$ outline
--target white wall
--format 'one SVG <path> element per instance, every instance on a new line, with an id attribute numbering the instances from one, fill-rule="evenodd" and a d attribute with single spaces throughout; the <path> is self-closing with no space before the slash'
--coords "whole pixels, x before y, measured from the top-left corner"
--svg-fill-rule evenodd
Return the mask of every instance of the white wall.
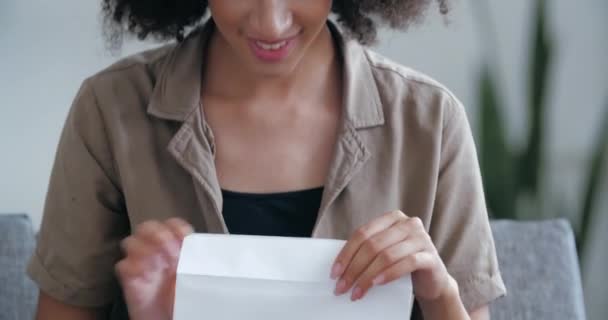
<path id="1" fill-rule="evenodd" d="M 27 1 L 1 0 L 0 8 L 0 151 L 0 212 L 28 212 L 37 226 L 40 221 L 48 179 L 59 134 L 69 106 L 82 79 L 117 59 L 105 51 L 100 33 L 97 1 L 64 0 L 58 1 L 33 0 Z M 548 195 L 562 200 L 562 208 L 572 211 L 578 209 L 582 174 L 593 134 L 597 131 L 599 110 L 608 98 L 608 56 L 608 20 L 603 19 L 608 12 L 608 3 L 604 0 L 571 1 L 553 0 L 548 2 L 551 8 L 551 23 L 559 53 L 555 61 L 556 67 L 550 87 L 551 93 L 548 127 L 550 164 L 546 181 Z M 379 51 L 398 61 L 430 74 L 451 88 L 467 106 L 474 125 L 476 71 L 482 55 L 482 46 L 479 40 L 479 27 L 473 20 L 472 1 L 455 2 L 447 27 L 437 14 L 430 14 L 428 22 L 406 34 L 385 32 Z M 490 1 L 491 19 L 496 25 L 498 35 L 496 51 L 503 75 L 501 80 L 509 106 L 506 114 L 513 141 L 521 141 L 526 117 L 524 106 L 527 38 L 529 34 L 530 0 L 496 1 Z M 608 230 L 608 217 L 604 214 L 595 226 L 596 234 L 592 252 L 586 259 L 585 286 L 590 319 L 602 319 L 608 312 L 604 299 L 608 294 L 608 282 L 603 274 L 608 262 L 608 251 L 603 249 L 607 236 L 598 232 Z M 130 41 L 123 49 L 124 55 L 148 46 Z M 606 213 L 608 209 L 608 197 L 604 196 L 598 209 Z M 604 183 L 602 196 L 608 194 L 608 183 Z M 558 207 L 548 206 L 549 215 Z"/>
<path id="2" fill-rule="evenodd" d="M 99 25 L 100 21 L 96 1 L 65 0 L 59 1 L 35 0 L 31 1 L 1 0 L 0 5 L 0 115 L 0 145 L 2 149 L 0 159 L 0 212 L 26 212 L 30 214 L 35 225 L 39 224 L 48 180 L 60 132 L 69 107 L 82 80 L 115 60 L 104 48 Z M 124 50 L 125 54 L 139 50 L 142 46 L 130 43 Z"/>

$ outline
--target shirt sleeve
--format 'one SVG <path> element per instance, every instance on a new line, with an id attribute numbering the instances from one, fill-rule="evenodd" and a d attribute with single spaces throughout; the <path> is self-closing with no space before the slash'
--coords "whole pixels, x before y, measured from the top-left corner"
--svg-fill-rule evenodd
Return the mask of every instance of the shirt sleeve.
<path id="1" fill-rule="evenodd" d="M 100 110 L 97 105 L 92 86 L 85 80 L 79 91 L 71 108 L 61 135 L 50 180 L 37 246 L 28 267 L 28 274 L 39 286 L 42 291 L 65 303 L 78 306 L 89 307 L 105 306 L 112 302 L 119 289 L 114 274 L 114 264 L 120 259 L 121 253 L 119 242 L 129 233 L 128 220 L 113 160 Z"/>
<path id="2" fill-rule="evenodd" d="M 437 190 L 430 230 L 430 234 L 434 241 L 436 247 L 449 272 L 459 285 L 461 298 L 467 310 L 472 311 L 487 304 L 507 293 L 499 270 L 494 242 L 485 202 L 481 176 L 474 141 L 464 108 L 457 100 L 453 99 L 447 105 L 442 137 L 440 165 Z"/>

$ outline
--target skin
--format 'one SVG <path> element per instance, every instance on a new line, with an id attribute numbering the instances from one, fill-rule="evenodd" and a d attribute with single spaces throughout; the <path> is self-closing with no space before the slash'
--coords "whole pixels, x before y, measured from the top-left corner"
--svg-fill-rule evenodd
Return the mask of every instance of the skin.
<path id="1" fill-rule="evenodd" d="M 460 298 L 457 283 L 449 274 L 421 220 L 416 217 L 409 217 L 400 211 L 393 211 L 382 216 L 359 228 L 352 236 L 338 255 L 331 270 L 331 277 L 337 280 L 335 293 L 339 295 L 350 292 L 352 302 L 360 300 L 375 286 L 381 286 L 411 273 L 414 293 L 426 319 L 489 319 L 489 312 L 487 306 L 468 314 Z"/>
<path id="2" fill-rule="evenodd" d="M 209 6 L 218 30 L 211 39 L 201 93 L 205 116 L 214 133 L 217 148 L 216 163 L 220 185 L 225 189 L 246 192 L 273 192 L 304 189 L 323 185 L 327 174 L 339 125 L 341 105 L 341 70 L 326 22 L 331 8 L 331 0 L 209 0 Z M 336 259 L 331 275 L 336 281 L 336 294 L 350 294 L 354 301 L 364 299 L 369 290 L 411 273 L 416 296 L 426 319 L 490 319 L 487 305 L 468 315 L 458 294 L 458 285 L 448 273 L 420 220 L 396 211 L 384 215 L 363 226 L 354 233 Z M 123 288 L 131 319 L 162 320 L 171 319 L 175 289 L 174 285 L 178 254 L 184 237 L 192 232 L 192 226 L 178 218 L 165 221 L 148 221 L 137 226 L 132 234 L 121 243 L 126 256 L 116 264 L 116 272 Z M 79 320 L 102 319 L 107 318 L 107 308 L 83 308 L 66 305 L 41 292 L 37 320 L 56 319 Z M 295 36 L 295 43 L 288 56 L 277 62 L 262 61 L 253 53 L 249 43 L 253 39 L 270 42 Z M 238 74 L 238 77 L 225 77 L 226 74 Z M 264 172 L 276 172 L 269 178 Z"/>
<path id="3" fill-rule="evenodd" d="M 217 173 L 222 188 L 235 191 L 260 193 L 307 189 L 322 186 L 328 173 L 339 124 L 341 107 L 340 66 L 326 22 L 331 6 L 331 0 L 303 1 L 299 0 L 249 1 L 230 0 L 226 1 L 210 1 L 209 6 L 219 31 L 212 39 L 202 90 L 203 109 L 206 119 L 213 131 L 217 147 L 216 160 Z M 249 46 L 249 39 L 269 41 L 295 37 L 295 44 L 286 58 L 278 62 L 269 63 L 256 58 Z M 225 74 L 238 74 L 238 77 L 226 77 Z"/>

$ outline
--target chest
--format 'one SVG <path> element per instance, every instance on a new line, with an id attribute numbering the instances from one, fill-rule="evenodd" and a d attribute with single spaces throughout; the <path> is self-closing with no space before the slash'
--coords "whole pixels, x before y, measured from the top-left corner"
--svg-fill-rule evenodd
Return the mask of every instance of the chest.
<path id="1" fill-rule="evenodd" d="M 402 132 L 389 125 L 355 129 L 351 121 L 340 124 L 337 138 L 335 129 L 339 119 L 335 114 L 327 116 L 329 125 L 321 127 L 322 121 L 309 121 L 302 125 L 296 120 L 312 118 L 296 116 L 293 121 L 257 113 L 254 118 L 243 116 L 241 112 L 227 113 L 233 116 L 214 121 L 215 115 L 206 110 L 205 114 L 196 112 L 182 124 L 174 125 L 164 122 L 152 123 L 156 126 L 143 132 L 141 128 L 122 139 L 115 139 L 116 166 L 121 174 L 122 189 L 129 218 L 134 225 L 152 219 L 162 220 L 174 216 L 179 216 L 192 223 L 199 232 L 227 232 L 222 213 L 223 204 L 222 189 L 247 192 L 275 192 L 323 187 L 318 217 L 313 232 L 314 237 L 346 238 L 359 226 L 388 211 L 397 209 L 429 220 L 433 207 L 433 195 L 436 189 L 438 141 L 425 139 L 423 134 L 414 134 L 415 140 L 404 142 Z M 268 157 L 268 153 L 276 155 L 281 153 L 279 146 L 286 148 L 292 144 L 316 156 L 307 161 L 292 158 Z M 293 124 L 294 128 L 274 123 L 278 119 Z M 148 142 L 153 138 L 158 141 L 153 145 Z M 313 123 L 315 130 L 306 130 Z M 316 135 L 323 130 L 330 133 Z M 142 161 L 142 155 L 147 155 L 146 161 Z M 319 149 L 315 145 L 326 146 Z"/>
<path id="2" fill-rule="evenodd" d="M 332 158 L 340 117 L 339 107 L 329 102 L 325 104 L 302 103 L 297 105 L 261 103 L 241 104 L 228 102 L 217 99 L 207 99 L 204 106 L 204 113 L 213 133 L 215 145 L 215 163 L 220 184 L 223 188 L 235 190 L 255 192 L 273 192 L 311 188 L 323 185 Z"/>

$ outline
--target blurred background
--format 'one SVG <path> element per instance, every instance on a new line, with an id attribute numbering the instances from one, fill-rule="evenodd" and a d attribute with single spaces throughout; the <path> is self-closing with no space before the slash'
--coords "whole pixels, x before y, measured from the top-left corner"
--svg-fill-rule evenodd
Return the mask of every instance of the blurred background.
<path id="1" fill-rule="evenodd" d="M 401 63 L 427 73 L 449 87 L 464 103 L 476 136 L 489 207 L 494 218 L 523 219 L 566 218 L 570 220 L 577 236 L 588 319 L 604 319 L 608 311 L 608 278 L 604 275 L 608 266 L 608 174 L 608 31 L 608 2 L 604 0 L 569 1 L 565 0 L 522 0 L 498 1 L 456 0 L 447 19 L 432 10 L 424 23 L 410 29 L 407 33 L 383 31 L 376 50 Z M 40 222 L 46 188 L 60 131 L 72 100 L 82 80 L 121 57 L 159 44 L 128 40 L 120 52 L 114 55 L 105 49 L 101 33 L 98 1 L 1 0 L 0 5 L 0 139 L 0 213 L 28 213 L 37 229 Z"/>

